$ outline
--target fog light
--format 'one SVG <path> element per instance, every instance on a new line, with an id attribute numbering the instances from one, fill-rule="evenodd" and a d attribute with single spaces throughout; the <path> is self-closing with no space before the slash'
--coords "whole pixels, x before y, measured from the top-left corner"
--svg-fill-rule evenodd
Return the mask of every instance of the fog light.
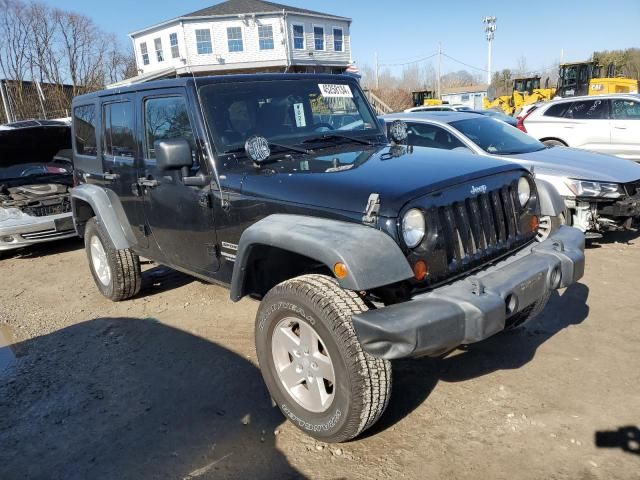
<path id="1" fill-rule="evenodd" d="M 341 262 L 336 262 L 333 269 L 334 273 L 338 279 L 343 279 L 347 276 L 348 272 L 347 268 L 345 264 Z"/>
<path id="2" fill-rule="evenodd" d="M 12 243 L 14 240 L 12 236 L 3 236 L 5 237 L 0 237 L 0 241 L 6 243 Z"/>
<path id="3" fill-rule="evenodd" d="M 532 215 L 529 222 L 531 231 L 536 233 L 539 227 L 539 220 L 538 216 L 534 215 Z"/>
<path id="4" fill-rule="evenodd" d="M 425 279 L 428 273 L 428 268 L 427 264 L 423 261 L 422 260 L 418 260 L 414 265 L 413 272 L 414 270 L 414 276 L 416 280 L 421 281 Z"/>

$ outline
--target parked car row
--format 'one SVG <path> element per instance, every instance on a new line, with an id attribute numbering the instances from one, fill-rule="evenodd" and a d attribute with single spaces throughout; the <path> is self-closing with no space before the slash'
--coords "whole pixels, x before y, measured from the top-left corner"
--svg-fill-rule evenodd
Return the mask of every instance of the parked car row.
<path id="1" fill-rule="evenodd" d="M 248 296 L 261 301 L 255 324 L 256 352 L 265 383 L 274 402 L 294 425 L 319 440 L 332 442 L 350 440 L 374 424 L 385 410 L 391 391 L 391 359 L 438 355 L 532 321 L 545 307 L 552 292 L 576 283 L 583 275 L 585 234 L 626 227 L 639 210 L 640 166 L 614 157 L 557 147 L 550 148 L 501 120 L 475 111 L 406 112 L 378 119 L 356 80 L 345 75 L 281 74 L 182 78 L 150 82 L 76 97 L 73 102 L 71 145 L 61 143 L 29 156 L 16 147 L 3 184 L 5 221 L 31 217 L 29 207 L 53 207 L 54 233 L 66 232 L 70 208 L 76 233 L 84 239 L 88 268 L 100 293 L 113 301 L 125 301 L 141 292 L 140 256 L 228 288 L 233 302 Z M 55 149 L 72 147 L 73 167 L 56 157 Z M 41 190 L 52 194 L 47 198 L 18 197 Z M 58 128 L 42 125 L 42 138 Z"/>

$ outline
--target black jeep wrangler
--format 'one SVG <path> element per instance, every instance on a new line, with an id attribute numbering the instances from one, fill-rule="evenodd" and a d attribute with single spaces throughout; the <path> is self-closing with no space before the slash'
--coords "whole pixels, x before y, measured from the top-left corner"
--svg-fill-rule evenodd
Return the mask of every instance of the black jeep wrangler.
<path id="1" fill-rule="evenodd" d="M 441 355 L 462 344 L 476 342 L 531 319 L 542 310 L 552 290 L 573 284 L 584 274 L 583 233 L 572 228 L 557 225 L 544 243 L 535 241 L 539 215 L 558 216 L 564 209 L 562 198 L 515 164 L 462 153 L 402 146 L 403 124 L 391 126 L 391 145 L 357 82 L 345 75 L 267 74 L 164 80 L 80 96 L 73 101 L 73 139 L 76 185 L 71 194 L 76 231 L 84 238 L 91 272 L 100 291 L 115 302 L 137 295 L 141 284 L 139 255 L 211 282 L 229 286 L 234 302 L 248 295 L 261 301 L 254 328 L 257 354 L 269 392 L 286 417 L 311 436 L 330 442 L 349 440 L 378 421 L 389 400 L 391 381 L 390 360 L 410 356 Z"/>

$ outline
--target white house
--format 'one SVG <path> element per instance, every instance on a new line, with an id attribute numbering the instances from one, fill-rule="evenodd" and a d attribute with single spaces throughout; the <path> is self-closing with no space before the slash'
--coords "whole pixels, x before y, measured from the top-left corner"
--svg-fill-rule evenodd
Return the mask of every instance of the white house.
<path id="1" fill-rule="evenodd" d="M 483 98 L 487 96 L 487 85 L 470 85 L 472 86 L 467 86 L 447 88 L 443 89 L 441 97 L 442 100 L 452 104 L 461 104 L 469 107 L 473 109 L 481 110 L 483 107 Z"/>
<path id="2" fill-rule="evenodd" d="M 339 73 L 344 72 L 351 62 L 350 29 L 351 19 L 260 0 L 230 0 L 137 31 L 130 34 L 136 54 L 136 60 L 139 76 L 122 83 L 126 83 L 170 76 L 262 72 L 320 72 Z"/>

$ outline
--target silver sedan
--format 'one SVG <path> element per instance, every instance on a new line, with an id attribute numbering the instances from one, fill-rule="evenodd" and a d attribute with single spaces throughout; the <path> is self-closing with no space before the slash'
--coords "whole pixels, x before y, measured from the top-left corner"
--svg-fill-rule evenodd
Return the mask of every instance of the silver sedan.
<path id="1" fill-rule="evenodd" d="M 518 163 L 535 173 L 536 177 L 552 184 L 564 199 L 567 210 L 566 222 L 586 233 L 588 238 L 598 238 L 606 231 L 630 228 L 634 219 L 640 216 L 640 164 L 617 157 L 564 147 L 548 147 L 532 137 L 509 125 L 492 118 L 471 113 L 457 112 L 416 112 L 391 114 L 380 117 L 387 123 L 402 119 L 408 126 L 407 144 L 411 146 L 468 151 L 478 155 L 488 156 Z"/>

